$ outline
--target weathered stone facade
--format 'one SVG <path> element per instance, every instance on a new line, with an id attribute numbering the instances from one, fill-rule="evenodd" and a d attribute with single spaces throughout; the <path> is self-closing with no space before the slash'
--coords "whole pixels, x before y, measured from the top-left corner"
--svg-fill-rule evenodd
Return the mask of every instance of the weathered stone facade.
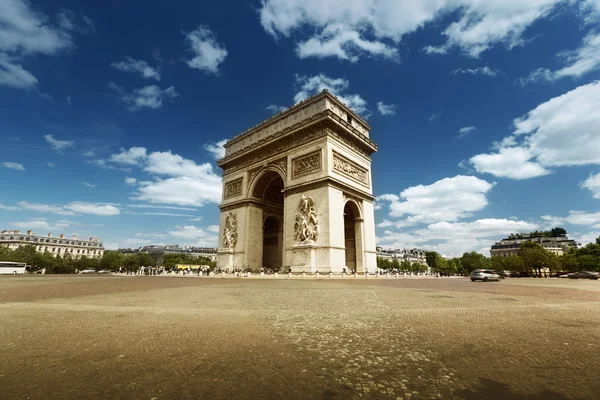
<path id="1" fill-rule="evenodd" d="M 220 242 L 218 265 L 222 268 L 269 268 L 283 270 L 319 272 L 341 271 L 345 268 L 359 271 L 376 270 L 375 230 L 371 181 L 371 155 L 378 148 L 369 138 L 369 125 L 328 92 L 324 91 L 269 119 L 227 142 L 225 157 L 217 163 L 223 170 L 223 200 L 221 205 Z M 236 244 L 229 247 L 230 240 L 225 240 L 230 212 L 236 215 Z"/>

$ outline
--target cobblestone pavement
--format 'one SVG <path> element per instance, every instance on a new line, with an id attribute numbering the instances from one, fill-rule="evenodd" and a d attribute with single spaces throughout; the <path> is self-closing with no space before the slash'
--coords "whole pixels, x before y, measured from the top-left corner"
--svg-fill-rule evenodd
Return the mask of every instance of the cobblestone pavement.
<path id="1" fill-rule="evenodd" d="M 101 276 L 24 276 L 0 278 L 0 399 L 243 399 L 247 398 L 338 399 L 599 399 L 600 391 L 600 282 L 551 279 L 508 279 L 499 283 L 473 283 L 466 279 L 279 280 Z"/>

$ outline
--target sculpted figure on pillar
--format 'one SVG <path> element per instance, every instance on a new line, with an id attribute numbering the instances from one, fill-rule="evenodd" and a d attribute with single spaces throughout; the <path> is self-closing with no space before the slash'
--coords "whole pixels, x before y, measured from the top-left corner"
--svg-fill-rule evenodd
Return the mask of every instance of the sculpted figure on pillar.
<path id="1" fill-rule="evenodd" d="M 318 238 L 319 230 L 318 213 L 315 207 L 314 201 L 311 196 L 306 197 L 303 194 L 295 217 L 294 238 L 296 242 L 307 242 L 311 241 L 315 243 Z"/>
<path id="2" fill-rule="evenodd" d="M 234 249 L 236 245 L 237 241 L 237 216 L 229 211 L 226 216 L 225 226 L 223 234 L 222 243 L 224 249 Z"/>

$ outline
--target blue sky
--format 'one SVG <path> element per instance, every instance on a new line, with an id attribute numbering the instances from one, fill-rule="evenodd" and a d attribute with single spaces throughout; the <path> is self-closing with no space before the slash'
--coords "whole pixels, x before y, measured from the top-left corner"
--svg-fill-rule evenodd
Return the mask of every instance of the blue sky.
<path id="1" fill-rule="evenodd" d="M 487 0 L 385 1 L 285 0 L 197 2 L 101 2 L 0 0 L 0 229 L 32 229 L 36 232 L 100 237 L 108 248 L 133 247 L 153 243 L 216 246 L 221 179 L 216 163 L 225 140 L 326 87 L 367 119 L 380 150 L 373 156 L 373 182 L 377 203 L 376 215 L 378 244 L 388 248 L 420 247 L 451 256 L 474 250 L 488 254 L 490 244 L 509 233 L 563 225 L 576 240 L 586 244 L 600 235 L 600 11 L 600 0 Z"/>

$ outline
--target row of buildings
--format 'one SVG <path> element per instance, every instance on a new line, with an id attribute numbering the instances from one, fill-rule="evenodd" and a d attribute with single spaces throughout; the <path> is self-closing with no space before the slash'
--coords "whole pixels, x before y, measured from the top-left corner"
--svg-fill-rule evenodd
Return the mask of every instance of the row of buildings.
<path id="1" fill-rule="evenodd" d="M 33 245 L 38 253 L 49 252 L 50 254 L 63 256 L 67 253 L 75 257 L 85 256 L 89 258 L 101 258 L 105 250 L 103 245 L 98 238 L 91 237 L 88 239 L 79 239 L 76 235 L 68 239 L 63 233 L 56 237 L 51 233 L 44 235 L 39 235 L 30 230 L 23 233 L 19 230 L 2 230 L 0 233 L 0 246 L 4 246 L 13 250 L 25 245 Z"/>
<path id="2" fill-rule="evenodd" d="M 493 256 L 507 257 L 514 254 L 517 254 L 522 244 L 528 241 L 540 244 L 545 249 L 551 253 L 559 256 L 567 252 L 572 248 L 577 249 L 580 244 L 573 240 L 568 238 L 566 234 L 562 235 L 551 236 L 548 232 L 543 232 L 536 234 L 529 234 L 511 235 L 507 238 L 503 239 L 491 246 L 490 255 Z"/>
<path id="3" fill-rule="evenodd" d="M 216 261 L 218 248 L 189 246 L 169 245 L 149 245 L 134 249 L 119 249 L 118 251 L 124 254 L 148 254 L 160 262 L 166 254 L 180 254 L 192 257 L 204 257 L 210 259 L 210 261 Z"/>
<path id="4" fill-rule="evenodd" d="M 426 251 L 424 250 L 414 248 L 412 249 L 383 249 L 381 246 L 376 248 L 377 253 L 377 257 L 385 258 L 390 259 L 396 259 L 400 262 L 406 261 L 411 263 L 416 263 L 424 265 L 427 265 L 426 258 Z"/>

